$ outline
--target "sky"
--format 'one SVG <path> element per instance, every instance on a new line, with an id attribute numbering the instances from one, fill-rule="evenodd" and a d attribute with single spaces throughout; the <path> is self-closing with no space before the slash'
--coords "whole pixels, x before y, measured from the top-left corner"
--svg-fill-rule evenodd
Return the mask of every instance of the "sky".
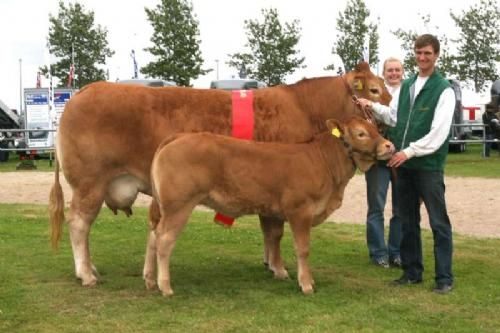
<path id="1" fill-rule="evenodd" d="M 348 0 L 304 0 L 192 0 L 193 11 L 199 22 L 202 55 L 204 62 L 203 69 L 214 69 L 211 73 L 192 81 L 195 87 L 208 88 L 211 80 L 230 78 L 236 76 L 236 71 L 227 66 L 228 54 L 244 51 L 246 39 L 243 20 L 250 19 L 262 20 L 261 9 L 276 8 L 282 23 L 297 19 L 301 28 L 301 37 L 298 47 L 307 67 L 287 77 L 286 83 L 294 83 L 302 78 L 336 74 L 323 70 L 325 66 L 335 61 L 331 51 L 337 34 L 335 30 L 338 14 L 344 10 Z M 0 99 L 11 108 L 19 109 L 21 102 L 21 89 L 35 87 L 38 67 L 49 64 L 51 58 L 46 48 L 49 26 L 49 14 L 57 16 L 58 0 L 0 0 L 0 32 Z M 133 74 L 133 64 L 130 53 L 134 48 L 139 68 L 153 59 L 143 49 L 151 45 L 152 29 L 143 8 L 154 8 L 161 0 L 79 0 L 86 11 L 92 10 L 95 14 L 95 22 L 108 30 L 109 47 L 116 53 L 108 59 L 104 69 L 109 70 L 111 81 L 130 78 Z M 480 0 L 421 0 L 417 1 L 399 0 L 364 0 L 371 13 L 370 18 L 374 21 L 379 17 L 379 58 L 382 60 L 390 56 L 403 57 L 399 40 L 390 32 L 400 28 L 421 33 L 445 34 L 450 38 L 458 38 L 458 31 L 449 14 L 451 9 L 456 15 Z M 431 13 L 431 27 L 438 25 L 439 29 L 424 27 L 420 17 Z M 42 87 L 49 86 L 48 79 L 42 78 Z M 372 64 L 374 71 L 380 72 L 376 64 Z M 74 3 L 74 0 L 64 0 L 65 3 Z"/>

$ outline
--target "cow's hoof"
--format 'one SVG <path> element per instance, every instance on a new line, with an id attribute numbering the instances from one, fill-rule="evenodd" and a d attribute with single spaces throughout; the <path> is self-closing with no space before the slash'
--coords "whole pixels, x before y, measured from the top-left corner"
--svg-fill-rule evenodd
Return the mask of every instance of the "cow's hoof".
<path id="1" fill-rule="evenodd" d="M 154 279 L 150 279 L 144 278 L 145 284 L 147 290 L 155 290 L 157 289 L 157 285 L 155 280 Z"/>
<path id="2" fill-rule="evenodd" d="M 302 286 L 301 288 L 304 295 L 310 295 L 314 293 L 314 289 L 312 285 L 307 285 L 309 286 Z"/>
<path id="3" fill-rule="evenodd" d="M 274 274 L 274 278 L 280 280 L 285 280 L 289 279 L 289 275 L 287 271 L 284 269 L 280 269 L 282 270 L 273 270 Z"/>

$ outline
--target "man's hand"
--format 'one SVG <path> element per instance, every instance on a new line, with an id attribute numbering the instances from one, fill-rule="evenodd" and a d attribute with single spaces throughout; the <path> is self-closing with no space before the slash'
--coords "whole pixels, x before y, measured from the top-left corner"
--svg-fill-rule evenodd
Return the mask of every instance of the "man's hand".
<path id="1" fill-rule="evenodd" d="M 357 98 L 356 103 L 362 108 L 366 110 L 372 110 L 372 104 L 373 102 L 367 99 L 361 98 Z"/>
<path id="2" fill-rule="evenodd" d="M 391 159 L 389 161 L 387 165 L 388 167 L 392 167 L 396 168 L 400 166 L 406 161 L 408 160 L 408 158 L 406 154 L 402 151 L 400 151 L 393 155 Z"/>

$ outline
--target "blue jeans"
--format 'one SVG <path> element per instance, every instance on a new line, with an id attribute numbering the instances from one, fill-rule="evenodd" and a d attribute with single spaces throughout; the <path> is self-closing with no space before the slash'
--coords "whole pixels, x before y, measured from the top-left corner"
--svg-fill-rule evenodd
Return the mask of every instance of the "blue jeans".
<path id="1" fill-rule="evenodd" d="M 484 156 L 486 157 L 490 157 L 490 152 L 492 144 L 491 142 L 487 142 L 486 144 L 485 142 L 484 152 Z M 488 133 L 485 135 L 485 139 L 487 140 L 491 140 L 495 139 L 495 135 L 492 133 Z"/>
<path id="2" fill-rule="evenodd" d="M 420 198 L 422 199 L 428 212 L 430 225 L 433 234 L 435 265 L 435 283 L 453 284 L 452 265 L 452 254 L 453 250 L 452 237 L 452 230 L 446 207 L 444 176 L 442 171 L 429 171 L 409 169 L 402 167 L 398 169 L 398 176 L 396 181 L 397 193 L 399 197 L 399 210 L 402 226 L 401 259 L 405 276 L 411 279 L 422 279 L 424 269 L 423 265 L 420 220 Z"/>
<path id="3" fill-rule="evenodd" d="M 397 212 L 398 200 L 395 191 L 394 185 L 391 180 L 391 169 L 380 162 L 370 168 L 365 174 L 365 178 L 367 186 L 367 197 L 368 207 L 366 227 L 366 232 L 369 255 L 371 259 L 387 258 L 390 260 L 400 256 L 401 228 L 400 219 Z M 384 215 L 384 211 L 389 183 L 392 183 L 392 217 L 389 224 L 389 232 L 387 246 L 385 242 Z"/>

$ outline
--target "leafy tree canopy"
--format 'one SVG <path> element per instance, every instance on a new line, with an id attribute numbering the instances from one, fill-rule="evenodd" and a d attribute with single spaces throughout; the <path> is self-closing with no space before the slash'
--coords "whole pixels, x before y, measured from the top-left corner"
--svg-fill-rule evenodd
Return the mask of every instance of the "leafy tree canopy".
<path id="1" fill-rule="evenodd" d="M 500 9 L 496 0 L 481 0 L 478 4 L 472 5 L 468 10 L 464 10 L 459 14 L 449 13 L 460 30 L 460 38 L 454 41 L 458 44 L 457 69 L 457 74 L 460 80 L 469 81 L 473 82 L 476 93 L 484 90 L 486 81 L 493 81 L 499 78 L 498 66 L 496 62 L 500 61 Z"/>
<path id="2" fill-rule="evenodd" d="M 203 60 L 201 55 L 198 22 L 196 18 L 193 14 L 193 8 L 191 3 L 186 0 L 161 0 L 161 3 L 154 9 L 145 8 L 146 13 L 154 31 L 150 40 L 153 45 L 144 49 L 154 56 L 155 60 L 141 68 L 141 72 L 151 77 L 160 78 L 173 81 L 182 86 L 190 86 L 192 80 L 211 71 L 202 69 Z"/>
<path id="3" fill-rule="evenodd" d="M 371 23 L 367 23 L 370 13 L 363 0 L 349 0 L 344 12 L 339 12 L 339 16 L 337 20 L 337 40 L 334 44 L 332 54 L 338 54 L 344 63 L 345 71 L 353 70 L 360 61 L 364 59 L 364 52 L 369 52 L 368 62 L 374 64 L 378 63 L 378 45 L 379 35 L 377 29 L 377 24 Z M 324 69 L 337 70 L 332 63 Z M 365 49 L 365 40 L 368 39 L 368 50 Z"/>
<path id="4" fill-rule="evenodd" d="M 296 47 L 300 37 L 300 29 L 298 20 L 294 20 L 290 23 L 281 24 L 279 19 L 277 10 L 272 8 L 261 10 L 265 20 L 261 23 L 256 20 L 244 20 L 245 27 L 248 40 L 246 47 L 250 48 L 251 52 L 245 53 L 236 53 L 228 56 L 232 59 L 228 63 L 229 66 L 234 68 L 247 75 L 264 82 L 271 86 L 283 83 L 286 75 L 291 74 L 298 68 L 303 68 L 304 57 L 298 56 L 299 52 Z"/>
<path id="5" fill-rule="evenodd" d="M 61 0 L 59 3 L 59 10 L 57 16 L 49 15 L 49 27 L 48 46 L 50 54 L 56 57 L 58 61 L 51 64 L 50 70 L 52 75 L 60 80 L 59 86 L 65 86 L 68 81 L 72 59 L 74 59 L 75 73 L 74 78 L 76 88 L 81 87 L 89 83 L 107 79 L 103 69 L 97 67 L 98 64 L 104 65 L 106 61 L 106 57 L 110 57 L 115 53 L 108 47 L 107 36 L 107 29 L 101 27 L 100 25 L 94 26 L 94 12 L 90 11 L 86 12 L 83 6 L 77 2 L 71 3 L 66 7 Z M 49 66 L 44 66 L 39 69 L 43 74 L 47 76 L 49 71 Z"/>

